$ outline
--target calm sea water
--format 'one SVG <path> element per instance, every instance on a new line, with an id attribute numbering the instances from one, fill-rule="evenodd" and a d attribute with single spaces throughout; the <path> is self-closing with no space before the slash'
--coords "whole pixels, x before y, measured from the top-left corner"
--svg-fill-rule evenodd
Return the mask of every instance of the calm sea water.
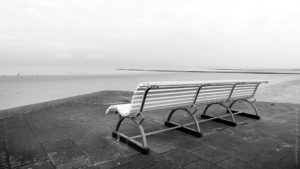
<path id="1" fill-rule="evenodd" d="M 255 74 L 224 73 L 176 73 L 130 72 L 120 72 L 120 73 L 97 75 L 75 75 L 29 76 L 4 76 L 0 77 L 0 110 L 31 104 L 67 97 L 95 92 L 105 90 L 118 90 L 133 91 L 139 82 L 158 81 L 181 81 L 185 80 L 189 81 L 202 80 L 250 80 L 248 79 L 269 80 L 279 78 L 285 75 Z"/>

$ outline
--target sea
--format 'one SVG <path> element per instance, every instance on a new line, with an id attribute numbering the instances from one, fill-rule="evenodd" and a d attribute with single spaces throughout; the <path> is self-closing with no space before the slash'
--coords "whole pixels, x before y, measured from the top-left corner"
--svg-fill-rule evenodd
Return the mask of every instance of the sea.
<path id="1" fill-rule="evenodd" d="M 281 74 L 258 74 L 236 73 L 214 73 L 192 72 L 157 72 L 139 71 L 113 70 L 115 71 L 95 74 L 83 75 L 74 74 L 62 75 L 64 74 L 56 75 L 52 74 L 44 75 L 2 75 L 0 78 L 0 110 L 3 110 L 21 106 L 59 99 L 79 95 L 91 93 L 106 90 L 110 90 L 133 91 L 139 83 L 144 82 L 175 81 L 223 80 L 269 80 L 271 81 L 286 76 Z"/>

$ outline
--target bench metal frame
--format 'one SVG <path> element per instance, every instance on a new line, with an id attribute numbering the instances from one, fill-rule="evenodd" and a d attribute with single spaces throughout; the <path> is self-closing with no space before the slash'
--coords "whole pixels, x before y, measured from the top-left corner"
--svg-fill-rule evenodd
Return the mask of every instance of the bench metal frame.
<path id="1" fill-rule="evenodd" d="M 246 84 L 256 84 L 256 86 L 254 90 L 252 95 L 246 98 L 239 98 L 233 99 L 231 98 L 233 93 L 236 86 L 241 84 L 245 84 L 246 83 L 244 82 L 238 82 L 240 83 L 235 83 L 229 96 L 227 100 L 222 102 L 217 102 L 208 104 L 201 115 L 201 117 L 205 119 L 209 119 L 226 124 L 233 126 L 236 126 L 237 124 L 236 119 L 235 121 L 234 115 L 238 115 L 256 119 L 260 119 L 260 116 L 258 110 L 254 104 L 254 103 L 256 100 L 254 99 L 253 101 L 247 100 L 253 98 L 258 88 L 258 86 L 262 83 L 266 83 L 264 82 L 254 82 L 256 83 L 247 82 Z M 214 105 L 219 105 L 223 107 L 227 110 L 228 115 L 220 116 L 216 117 L 210 116 L 206 114 L 209 108 Z M 253 107 L 255 114 L 251 114 L 232 109 L 233 105 L 241 101 L 245 102 L 249 104 Z M 225 117 L 230 116 L 231 120 L 231 121 L 225 119 L 222 117 Z"/>
<path id="2" fill-rule="evenodd" d="M 212 84 L 190 85 L 168 85 L 167 87 L 163 86 L 162 87 L 155 85 L 149 86 L 145 91 L 142 102 L 139 112 L 135 115 L 123 116 L 119 115 L 119 120 L 116 126 L 115 130 L 111 135 L 118 140 L 127 144 L 131 147 L 139 151 L 144 154 L 149 154 L 149 149 L 147 145 L 147 141 L 146 136 L 148 136 L 168 131 L 177 129 L 197 137 L 201 137 L 202 135 L 199 124 L 204 122 L 213 120 L 216 121 L 233 126 L 236 126 L 237 124 L 235 120 L 234 115 L 241 115 L 246 116 L 251 118 L 260 119 L 259 113 L 257 109 L 254 104 L 255 100 L 251 101 L 247 100 L 254 97 L 256 91 L 259 85 L 265 82 L 256 82 L 257 85 L 252 95 L 247 98 L 239 98 L 232 100 L 231 96 L 232 96 L 234 89 L 237 85 L 243 83 L 234 83 L 229 96 L 226 100 L 219 102 L 214 102 L 206 104 L 206 106 L 201 116 L 205 120 L 197 120 L 195 115 L 198 111 L 198 107 L 196 106 L 198 95 L 202 87 L 211 85 Z M 144 129 L 142 125 L 145 119 L 142 112 L 147 98 L 147 95 L 150 90 L 161 89 L 181 88 L 182 87 L 198 87 L 197 93 L 196 93 L 193 104 L 181 107 L 173 108 L 167 117 L 164 125 L 170 127 L 152 132 L 145 133 Z M 119 131 L 121 124 L 125 119 L 129 119 L 136 125 L 139 130 L 140 134 L 132 137 L 126 135 L 120 132 Z M 178 124 L 170 120 L 176 111 L 181 110 L 185 112 L 192 118 L 193 122 L 185 124 Z M 232 110 L 232 106 L 241 101 L 248 103 L 254 108 L 255 114 L 251 114 L 234 110 Z M 218 105 L 223 107 L 227 110 L 227 114 L 215 117 L 207 115 L 207 111 L 214 105 Z M 226 116 L 230 116 L 231 121 L 222 118 Z M 196 130 L 189 127 L 187 127 L 191 125 L 195 125 Z M 233 84 L 233 83 L 216 83 L 222 85 L 229 84 Z M 142 142 L 135 141 L 139 138 L 142 138 Z M 194 112 L 191 108 L 195 108 Z"/>

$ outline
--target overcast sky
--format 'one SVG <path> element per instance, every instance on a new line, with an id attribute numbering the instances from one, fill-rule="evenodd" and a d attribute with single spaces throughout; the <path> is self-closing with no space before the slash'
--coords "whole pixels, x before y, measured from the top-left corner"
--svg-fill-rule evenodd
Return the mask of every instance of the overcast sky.
<path id="1" fill-rule="evenodd" d="M 0 0 L 0 73 L 10 73 L 21 72 L 25 73 L 76 72 L 96 72 L 106 68 L 164 67 L 201 68 L 300 68 L 300 0 L 280 0 L 260 0 L 256 1 L 226 0 L 209 1 L 191 0 L 97 0 L 93 1 L 59 0 Z"/>

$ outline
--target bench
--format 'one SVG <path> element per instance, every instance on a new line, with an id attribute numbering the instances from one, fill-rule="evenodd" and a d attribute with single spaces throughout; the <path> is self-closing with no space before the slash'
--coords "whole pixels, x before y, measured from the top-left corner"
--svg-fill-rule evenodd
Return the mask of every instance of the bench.
<path id="1" fill-rule="evenodd" d="M 202 81 L 187 81 L 185 82 L 159 82 L 143 83 L 139 84 L 133 94 L 131 103 L 126 104 L 112 105 L 108 107 L 106 113 L 113 112 L 119 114 L 119 120 L 114 131 L 113 131 L 112 136 L 118 140 L 127 144 L 144 154 L 148 154 L 149 152 L 146 136 L 152 135 L 168 131 L 177 129 L 195 136 L 197 137 L 201 137 L 202 133 L 199 126 L 200 123 L 212 120 L 218 121 L 232 126 L 236 126 L 235 115 L 241 115 L 258 119 L 260 118 L 258 111 L 254 104 L 255 99 L 253 99 L 258 86 L 267 81 L 249 81 L 245 82 L 225 81 L 212 81 L 208 82 Z M 167 128 L 156 131 L 145 133 L 144 129 L 142 125 L 145 119 L 144 113 L 149 113 L 152 111 L 160 110 L 163 109 L 172 109 L 167 118 L 164 124 L 170 128 Z M 139 129 L 140 135 L 130 137 L 119 131 L 121 124 L 125 119 L 130 119 L 137 127 Z M 185 111 L 192 120 L 192 123 L 182 124 L 178 124 L 171 121 L 173 114 L 179 110 Z M 248 103 L 253 107 L 255 114 L 251 114 L 234 110 L 232 109 L 234 105 L 241 101 Z M 219 105 L 225 108 L 227 113 L 223 115 L 215 117 L 207 115 L 208 109 L 214 105 Z M 198 112 L 199 104 L 205 104 L 206 106 L 201 116 L 205 120 L 198 120 L 195 114 Z M 141 138 L 142 142 L 135 141 L 136 138 Z M 231 120 L 223 119 L 227 116 L 230 116 Z M 194 129 L 187 126 L 194 125 L 196 129 Z"/>

